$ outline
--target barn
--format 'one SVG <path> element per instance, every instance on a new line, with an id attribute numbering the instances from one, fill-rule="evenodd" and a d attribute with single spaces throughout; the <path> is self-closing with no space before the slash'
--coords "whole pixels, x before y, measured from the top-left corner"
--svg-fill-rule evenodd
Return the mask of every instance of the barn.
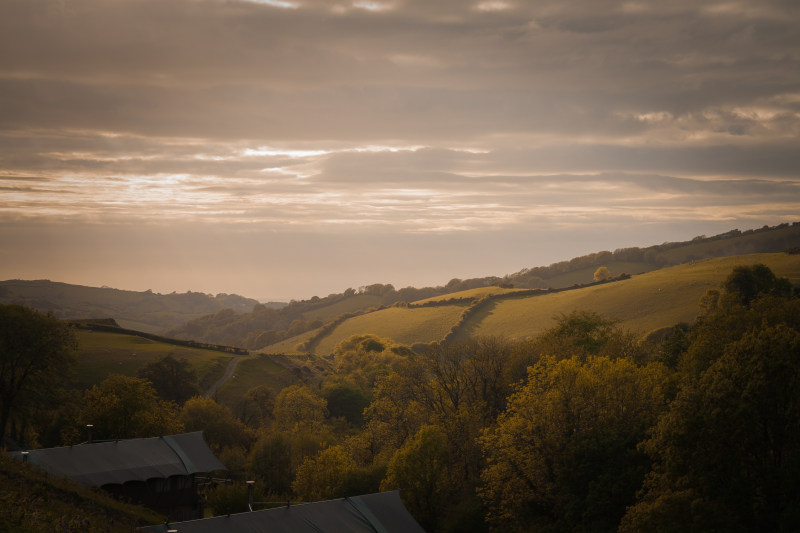
<path id="1" fill-rule="evenodd" d="M 176 520 L 187 520 L 203 517 L 203 507 L 198 475 L 227 470 L 225 466 L 214 456 L 203 438 L 202 431 L 150 438 L 125 439 L 86 443 L 65 447 L 9 452 L 14 456 L 54 475 L 68 478 L 83 484 L 101 488 L 121 500 L 145 506 Z"/>

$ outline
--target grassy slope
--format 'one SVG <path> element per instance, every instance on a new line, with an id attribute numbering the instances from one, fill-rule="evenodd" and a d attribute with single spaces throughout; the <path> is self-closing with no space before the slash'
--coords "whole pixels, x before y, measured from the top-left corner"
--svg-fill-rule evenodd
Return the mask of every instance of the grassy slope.
<path id="1" fill-rule="evenodd" d="M 429 302 L 434 302 L 445 301 L 453 299 L 476 299 L 488 295 L 513 293 L 518 291 L 521 289 L 511 289 L 501 288 L 497 286 L 489 286 L 441 295 L 413 302 L 415 304 L 423 304 Z"/>
<path id="2" fill-rule="evenodd" d="M 136 527 L 164 522 L 164 517 L 148 509 L 119 502 L 101 491 L 80 485 L 66 479 L 54 477 L 0 453 L 0 531 L 29 532 L 57 531 L 114 532 L 131 532 Z"/>
<path id="3" fill-rule="evenodd" d="M 409 345 L 419 342 L 425 343 L 438 340 L 444 337 L 466 308 L 467 304 L 455 304 L 435 307 L 413 308 L 394 307 L 355 317 L 345 321 L 337 327 L 326 337 L 320 342 L 316 350 L 316 354 L 325 354 L 332 353 L 335 347 L 340 341 L 353 335 L 367 333 L 373 334 L 379 337 L 390 338 L 399 343 Z"/>
<path id="4" fill-rule="evenodd" d="M 304 313 L 303 316 L 308 320 L 314 320 L 319 319 L 327 322 L 342 314 L 358 311 L 372 307 L 377 307 L 381 302 L 381 297 L 367 294 L 358 294 L 339 302 L 311 311 Z"/>
<path id="5" fill-rule="evenodd" d="M 469 335 L 500 335 L 510 338 L 522 338 L 535 335 L 554 324 L 553 316 L 559 313 L 567 313 L 573 310 L 591 310 L 620 321 L 622 326 L 639 333 L 644 334 L 657 328 L 694 320 L 699 310 L 699 300 L 706 290 L 717 288 L 735 266 L 765 263 L 779 276 L 790 278 L 794 284 L 800 282 L 800 255 L 776 254 L 756 254 L 706 260 L 662 269 L 637 276 L 625 281 L 552 294 L 499 301 L 471 319 L 456 340 L 463 340 Z"/>
<path id="6" fill-rule="evenodd" d="M 306 356 L 293 357 L 289 356 L 271 356 L 263 354 L 244 358 L 237 367 L 234 377 L 222 386 L 217 392 L 215 399 L 220 403 L 227 405 L 236 412 L 236 407 L 249 389 L 256 386 L 264 385 L 271 389 L 275 396 L 284 387 L 304 381 L 314 381 L 314 376 L 325 369 L 316 368 L 323 363 Z"/>
<path id="7" fill-rule="evenodd" d="M 514 290 L 491 287 L 460 292 L 430 299 L 476 298 L 486 294 L 506 293 L 509 297 L 495 302 L 469 319 L 455 339 L 459 342 L 478 335 L 500 335 L 509 338 L 531 337 L 554 324 L 553 315 L 577 310 L 592 310 L 619 321 L 623 327 L 642 334 L 683 321 L 690 322 L 696 317 L 700 297 L 709 289 L 717 288 L 735 266 L 764 262 L 778 275 L 800 284 L 800 255 L 776 253 L 734 256 L 694 262 L 635 275 L 628 280 L 539 296 L 512 297 Z M 320 342 L 315 352 L 319 354 L 331 353 L 338 342 L 354 334 L 370 333 L 408 345 L 442 339 L 460 316 L 467 304 L 412 309 L 391 308 L 347 319 Z M 295 347 L 311 336 L 311 332 L 266 348 L 268 353 L 294 353 Z"/>
<path id="8" fill-rule="evenodd" d="M 572 272 L 551 277 L 544 280 L 544 284 L 552 288 L 569 287 L 576 284 L 583 284 L 592 282 L 594 274 L 598 267 L 591 267 Z M 602 265 L 608 268 L 612 275 L 615 276 L 625 273 L 632 275 L 652 271 L 659 268 L 651 264 L 640 262 L 612 262 Z"/>
<path id="9" fill-rule="evenodd" d="M 223 352 L 178 346 L 158 342 L 131 335 L 105 332 L 96 332 L 77 330 L 78 342 L 78 364 L 73 381 L 76 387 L 87 388 L 101 381 L 111 372 L 135 377 L 137 371 L 146 364 L 156 361 L 170 354 L 177 359 L 187 358 L 202 382 L 212 382 L 220 377 L 232 355 Z"/>

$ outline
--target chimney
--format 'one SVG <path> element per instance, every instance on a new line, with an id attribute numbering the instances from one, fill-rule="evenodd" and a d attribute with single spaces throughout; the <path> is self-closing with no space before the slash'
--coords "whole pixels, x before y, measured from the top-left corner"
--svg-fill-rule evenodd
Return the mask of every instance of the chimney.
<path id="1" fill-rule="evenodd" d="M 254 496 L 254 485 L 255 481 L 250 480 L 246 482 L 248 490 L 248 506 L 250 511 L 252 512 L 253 510 Z"/>

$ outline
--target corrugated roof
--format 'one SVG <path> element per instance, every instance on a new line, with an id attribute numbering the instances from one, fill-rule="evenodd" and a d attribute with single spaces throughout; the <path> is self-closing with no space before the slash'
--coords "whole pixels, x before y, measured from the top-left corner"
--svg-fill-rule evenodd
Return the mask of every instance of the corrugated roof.
<path id="1" fill-rule="evenodd" d="M 360 533 L 425 533 L 403 505 L 398 491 L 387 492 L 312 503 L 293 504 L 289 506 L 212 518 L 144 527 L 142 531 L 154 533 L 164 533 L 169 530 L 176 530 L 180 533 Z"/>
<path id="2" fill-rule="evenodd" d="M 28 452 L 28 462 L 55 475 L 61 475 L 87 485 L 98 486 L 159 478 L 227 469 L 214 455 L 203 440 L 202 431 L 189 433 L 160 437 L 88 443 L 66 447 L 32 450 Z M 15 457 L 21 457 L 21 452 L 11 452 Z"/>

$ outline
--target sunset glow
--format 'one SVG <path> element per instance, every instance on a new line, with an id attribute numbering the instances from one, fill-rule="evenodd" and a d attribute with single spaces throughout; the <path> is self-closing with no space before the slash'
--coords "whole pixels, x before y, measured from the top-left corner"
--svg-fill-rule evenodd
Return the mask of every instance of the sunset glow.
<path id="1" fill-rule="evenodd" d="M 10 0 L 0 7 L 0 279 L 44 279 L 136 290 L 225 292 L 265 299 L 305 298 L 378 282 L 404 286 L 442 285 L 453 277 L 502 275 L 600 250 L 652 244 L 800 220 L 800 6 L 776 0 L 756 3 L 544 2 L 343 2 L 256 0 L 233 2 L 174 0 L 169 2 Z"/>

